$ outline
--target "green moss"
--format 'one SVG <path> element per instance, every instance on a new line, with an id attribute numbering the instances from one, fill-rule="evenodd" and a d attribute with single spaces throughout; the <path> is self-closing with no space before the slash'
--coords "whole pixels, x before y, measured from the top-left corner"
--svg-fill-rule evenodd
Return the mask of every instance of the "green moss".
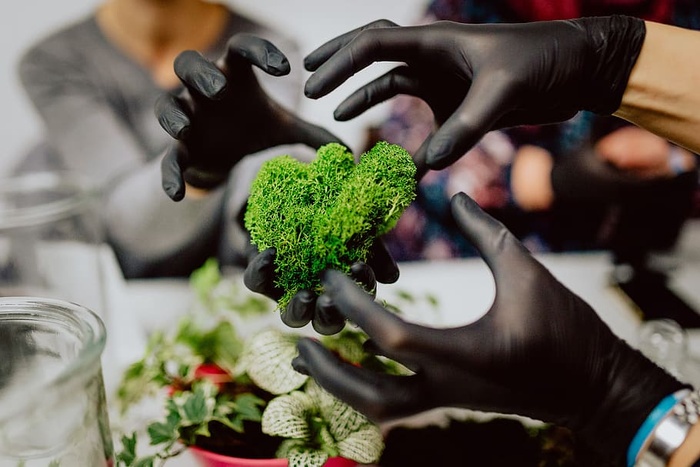
<path id="1" fill-rule="evenodd" d="M 342 145 L 333 143 L 320 147 L 315 160 L 307 165 L 285 154 L 265 162 L 253 183 L 245 216 L 245 225 L 251 236 L 252 241 L 260 251 L 272 247 L 277 249 L 276 266 L 277 285 L 286 291 L 277 304 L 283 309 L 294 294 L 303 288 L 321 292 L 319 273 L 325 269 L 332 268 L 347 272 L 355 261 L 366 261 L 370 249 L 375 239 L 391 229 L 415 196 L 415 166 L 408 152 L 399 146 L 380 141 L 355 164 L 353 155 Z"/>

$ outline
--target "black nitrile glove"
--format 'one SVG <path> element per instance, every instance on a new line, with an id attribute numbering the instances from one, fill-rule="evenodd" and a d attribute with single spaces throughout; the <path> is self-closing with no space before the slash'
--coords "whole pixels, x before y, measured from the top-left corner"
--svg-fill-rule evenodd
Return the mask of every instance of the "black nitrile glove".
<path id="1" fill-rule="evenodd" d="M 337 120 L 347 120 L 398 94 L 414 95 L 426 101 L 432 109 L 439 128 L 422 146 L 414 157 L 420 171 L 444 168 L 463 154 L 488 131 L 525 124 L 555 123 L 570 118 L 580 110 L 589 110 L 603 114 L 611 114 L 618 108 L 632 68 L 635 63 L 645 36 L 645 26 L 643 20 L 622 16 L 516 24 L 465 24 L 441 22 L 423 26 L 400 27 L 386 19 L 374 22 L 333 39 L 306 56 L 305 68 L 315 72 L 306 83 L 305 92 L 308 97 L 319 98 L 329 93 L 358 71 L 377 61 L 396 61 L 405 63 L 359 89 L 338 106 L 334 115 Z"/>
<path id="2" fill-rule="evenodd" d="M 285 310 L 281 310 L 281 320 L 288 326 L 294 328 L 302 327 L 311 322 L 314 329 L 320 334 L 329 335 L 340 332 L 345 327 L 345 318 L 337 311 L 329 295 L 318 296 L 310 290 L 300 290 L 291 300 Z M 362 285 L 363 289 L 370 292 L 372 296 L 376 295 L 377 282 L 384 283 L 393 283 L 398 279 L 399 273 L 398 266 L 380 239 L 374 244 L 367 263 L 359 262 L 351 266 L 350 277 L 356 282 Z M 251 290 L 278 301 L 284 292 L 275 286 L 274 262 L 276 252 L 273 247 L 258 253 L 256 249 L 244 273 L 244 284 Z"/>
<path id="3" fill-rule="evenodd" d="M 483 212 L 474 201 L 461 193 L 452 198 L 452 213 L 464 235 L 478 249 L 494 275 L 496 290 L 494 303 L 482 318 L 469 325 L 448 329 L 435 329 L 406 322 L 377 303 L 343 274 L 336 271 L 325 271 L 323 286 L 339 312 L 366 332 L 375 351 L 415 371 L 415 375 L 399 376 L 378 373 L 342 362 L 315 340 L 304 339 L 298 344 L 300 355 L 292 362 L 296 369 L 313 377 L 321 386 L 376 421 L 384 421 L 417 413 L 436 407 L 461 407 L 508 414 L 518 414 L 569 427 L 585 442 L 612 459 L 622 459 L 631 440 L 645 418 L 660 400 L 685 386 L 613 334 L 589 305 L 554 278 L 503 225 Z"/>
<path id="4" fill-rule="evenodd" d="M 272 100 L 261 87 L 251 67 L 256 66 L 270 75 L 281 76 L 289 73 L 290 65 L 283 53 L 268 41 L 251 35 L 237 34 L 229 40 L 226 54 L 214 64 L 195 51 L 184 51 L 175 59 L 174 70 L 186 88 L 180 95 L 163 95 L 156 103 L 156 113 L 161 126 L 177 141 L 162 160 L 162 185 L 169 197 L 179 202 L 185 195 L 185 181 L 192 186 L 206 189 L 214 187 L 225 181 L 231 169 L 246 155 L 279 145 L 298 143 L 317 148 L 329 142 L 339 142 L 338 138 L 322 128 L 304 121 Z"/>

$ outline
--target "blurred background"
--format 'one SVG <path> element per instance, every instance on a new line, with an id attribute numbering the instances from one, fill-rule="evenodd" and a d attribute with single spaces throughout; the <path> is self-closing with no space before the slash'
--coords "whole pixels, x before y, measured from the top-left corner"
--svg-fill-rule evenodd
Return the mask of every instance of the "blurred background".
<path id="1" fill-rule="evenodd" d="M 26 47 L 56 29 L 91 11 L 99 4 L 99 0 L 71 0 L 67 1 L 43 0 L 29 0 L 20 2 L 10 2 L 0 17 L 0 101 L 2 105 L 2 124 L 0 128 L 0 137 L 3 143 L 2 160 L 0 167 L 0 176 L 5 175 L 12 164 L 41 134 L 41 125 L 19 85 L 16 69 L 19 56 Z M 404 25 L 416 22 L 428 4 L 427 0 L 267 0 L 263 1 L 247 0 L 229 0 L 223 2 L 298 39 L 305 54 L 337 34 L 379 18 L 387 18 Z M 301 113 L 311 121 L 322 124 L 335 133 L 355 149 L 359 149 L 363 141 L 365 128 L 383 119 L 386 113 L 386 107 L 382 106 L 351 122 L 339 123 L 332 120 L 332 110 L 353 88 L 352 80 L 330 96 L 319 101 L 306 100 Z M 358 74 L 357 79 L 364 83 L 367 76 L 377 75 L 386 68 L 376 67 L 364 74 Z"/>

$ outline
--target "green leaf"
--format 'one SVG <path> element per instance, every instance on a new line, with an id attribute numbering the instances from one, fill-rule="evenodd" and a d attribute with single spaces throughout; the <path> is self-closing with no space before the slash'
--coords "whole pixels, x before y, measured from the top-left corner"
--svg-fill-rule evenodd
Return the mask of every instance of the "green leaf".
<path id="1" fill-rule="evenodd" d="M 294 449 L 289 454 L 289 467 L 321 467 L 325 464 L 329 457 L 328 454 L 322 451 L 310 449 Z"/>
<path id="2" fill-rule="evenodd" d="M 155 456 L 146 456 L 148 457 L 141 458 L 136 461 L 133 465 L 133 467 L 152 467 L 154 466 Z"/>
<path id="3" fill-rule="evenodd" d="M 303 392 L 295 391 L 287 395 L 279 396 L 269 402 L 263 413 L 262 420 L 262 431 L 272 436 L 280 436 L 286 438 L 309 439 L 311 435 L 311 429 L 308 423 L 309 414 L 314 411 L 314 406 L 313 399 Z"/>
<path id="4" fill-rule="evenodd" d="M 210 431 L 209 430 L 208 421 L 207 423 L 203 423 L 197 427 L 195 431 L 194 430 L 194 434 L 199 436 L 210 437 L 211 435 Z"/>
<path id="5" fill-rule="evenodd" d="M 182 411 L 183 419 L 186 424 L 199 424 L 205 421 L 212 413 L 209 409 L 207 401 L 207 396 L 201 386 L 197 386 L 193 392 L 186 395 L 184 404 L 182 406 Z"/>
<path id="6" fill-rule="evenodd" d="M 244 433 L 244 428 L 243 419 L 238 417 L 231 418 L 223 417 L 218 417 L 214 419 L 218 421 L 236 432 L 240 433 Z"/>
<path id="7" fill-rule="evenodd" d="M 322 337 L 322 343 L 330 350 L 337 352 L 342 359 L 348 362 L 356 364 L 362 362 L 367 357 L 368 353 L 364 350 L 363 343 L 367 340 L 367 336 L 363 333 L 346 328 L 336 335 Z"/>
<path id="8" fill-rule="evenodd" d="M 267 330 L 254 335 L 247 343 L 242 360 L 243 369 L 257 386 L 273 394 L 284 394 L 299 388 L 308 380 L 308 376 L 299 373 L 294 370 L 291 363 L 298 353 L 296 346 L 299 339 L 298 335 L 285 334 L 276 330 Z"/>
<path id="9" fill-rule="evenodd" d="M 221 279 L 221 275 L 218 262 L 216 258 L 208 258 L 202 266 L 191 273 L 190 278 L 190 284 L 196 293 L 200 301 L 206 303 L 212 291 Z"/>
<path id="10" fill-rule="evenodd" d="M 158 422 L 154 422 L 148 425 L 147 429 L 150 439 L 150 445 L 169 444 L 177 441 L 179 434 L 177 430 L 173 426 L 168 423 Z"/>
<path id="11" fill-rule="evenodd" d="M 365 464 L 376 463 L 380 458 L 385 446 L 381 432 L 377 426 L 369 424 L 360 429 L 351 433 L 342 440 L 338 441 L 336 445 L 340 456 L 357 461 L 358 463 Z"/>
<path id="12" fill-rule="evenodd" d="M 347 404 L 339 400 L 334 398 L 333 403 L 323 408 L 323 417 L 327 422 L 332 433 L 335 439 L 340 440 L 344 439 L 352 433 L 364 426 L 370 423 L 366 417 Z"/>
<path id="13" fill-rule="evenodd" d="M 265 401 L 261 399 L 253 394 L 242 394 L 237 396 L 234 403 L 235 413 L 242 419 L 253 421 L 260 421 L 262 416 L 262 409 L 265 405 Z"/>
<path id="14" fill-rule="evenodd" d="M 121 436 L 122 451 L 116 455 L 117 460 L 122 462 L 128 466 L 132 464 L 136 458 L 136 454 L 137 436 L 135 432 L 131 436 L 125 435 Z"/>

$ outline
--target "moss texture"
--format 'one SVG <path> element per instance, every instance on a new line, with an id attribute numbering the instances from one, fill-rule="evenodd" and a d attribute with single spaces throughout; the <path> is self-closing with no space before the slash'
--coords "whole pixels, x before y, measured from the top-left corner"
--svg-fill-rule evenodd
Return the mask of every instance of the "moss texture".
<path id="1" fill-rule="evenodd" d="M 391 229 L 415 196 L 415 166 L 409 153 L 400 146 L 380 141 L 355 164 L 353 155 L 342 145 L 335 143 L 327 144 L 318 150 L 316 159 L 308 164 L 298 161 L 287 155 L 279 156 L 264 163 L 252 185 L 245 217 L 245 226 L 250 233 L 252 242 L 262 251 L 270 247 L 276 247 L 276 284 L 286 292 L 277 304 L 282 310 L 297 291 L 307 289 L 321 293 L 319 273 L 328 267 L 348 272 L 354 262 L 367 260 L 370 249 L 376 239 Z"/>

